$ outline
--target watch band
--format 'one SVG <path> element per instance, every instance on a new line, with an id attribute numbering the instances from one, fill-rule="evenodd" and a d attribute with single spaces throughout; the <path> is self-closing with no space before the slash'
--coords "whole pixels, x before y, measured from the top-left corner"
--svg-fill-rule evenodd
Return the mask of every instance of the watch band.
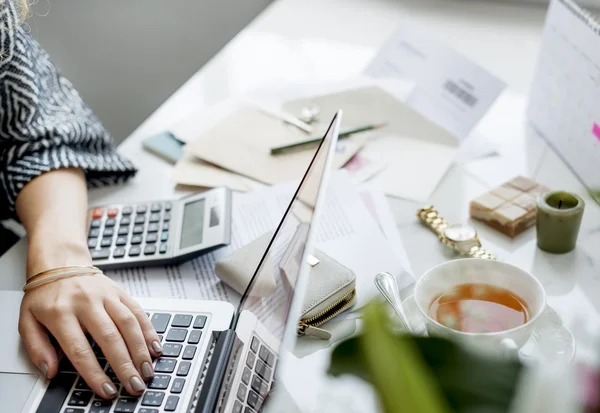
<path id="1" fill-rule="evenodd" d="M 438 236 L 443 237 L 444 233 L 449 224 L 445 219 L 444 220 L 438 212 L 431 204 L 420 209 L 417 214 L 420 220 L 428 226 L 431 230 L 435 232 Z"/>
<path id="2" fill-rule="evenodd" d="M 475 258 L 494 260 L 496 260 L 496 257 L 490 252 L 479 246 L 473 246 L 469 251 L 467 255 L 470 257 Z"/>

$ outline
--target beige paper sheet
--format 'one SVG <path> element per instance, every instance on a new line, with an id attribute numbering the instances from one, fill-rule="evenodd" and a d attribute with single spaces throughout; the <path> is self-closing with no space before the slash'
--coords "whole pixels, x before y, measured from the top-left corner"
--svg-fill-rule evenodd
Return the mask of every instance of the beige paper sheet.
<path id="1" fill-rule="evenodd" d="M 235 111 L 203 134 L 193 142 L 189 143 L 186 149 L 195 156 L 199 158 L 228 170 L 251 178 L 267 184 L 277 184 L 301 178 L 307 169 L 317 147 L 296 152 L 272 156 L 269 151 L 273 147 L 295 142 L 306 137 L 299 134 L 294 128 L 271 116 L 253 107 L 245 107 Z M 363 133 L 339 142 L 333 164 L 333 168 L 340 168 L 361 148 L 372 135 L 368 133 Z"/>
<path id="2" fill-rule="evenodd" d="M 187 185 L 208 188 L 223 186 L 227 187 L 234 191 L 245 192 L 249 190 L 249 186 L 245 183 L 243 178 L 233 173 L 217 167 L 201 160 L 190 154 L 185 154 L 183 158 L 178 161 L 174 169 L 173 180 L 180 185 Z"/>

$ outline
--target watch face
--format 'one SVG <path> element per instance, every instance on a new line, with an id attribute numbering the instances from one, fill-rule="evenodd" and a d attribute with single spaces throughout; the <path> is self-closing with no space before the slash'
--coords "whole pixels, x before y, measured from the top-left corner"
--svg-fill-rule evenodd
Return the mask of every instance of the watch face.
<path id="1" fill-rule="evenodd" d="M 467 225 L 461 224 L 457 224 L 459 225 L 454 225 L 447 228 L 444 233 L 445 237 L 453 241 L 458 242 L 462 242 L 474 239 L 477 235 L 475 229 Z"/>

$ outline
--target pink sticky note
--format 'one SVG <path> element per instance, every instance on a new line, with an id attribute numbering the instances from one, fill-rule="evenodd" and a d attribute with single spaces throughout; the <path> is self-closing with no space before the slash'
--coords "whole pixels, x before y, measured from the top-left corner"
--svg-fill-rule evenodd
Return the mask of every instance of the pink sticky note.
<path id="1" fill-rule="evenodd" d="M 599 140 L 600 140 L 600 125 L 597 123 L 595 123 L 594 122 L 592 131 L 595 137 Z"/>

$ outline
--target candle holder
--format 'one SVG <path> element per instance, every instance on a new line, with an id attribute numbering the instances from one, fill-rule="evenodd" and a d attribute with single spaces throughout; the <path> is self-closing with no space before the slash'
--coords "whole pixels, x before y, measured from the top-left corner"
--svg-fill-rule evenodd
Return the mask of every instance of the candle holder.
<path id="1" fill-rule="evenodd" d="M 547 252 L 559 254 L 569 252 L 575 248 L 576 243 L 585 205 L 583 200 L 575 194 L 562 191 L 553 191 L 539 196 L 537 203 L 536 230 L 537 230 L 537 244 L 539 248 Z"/>

